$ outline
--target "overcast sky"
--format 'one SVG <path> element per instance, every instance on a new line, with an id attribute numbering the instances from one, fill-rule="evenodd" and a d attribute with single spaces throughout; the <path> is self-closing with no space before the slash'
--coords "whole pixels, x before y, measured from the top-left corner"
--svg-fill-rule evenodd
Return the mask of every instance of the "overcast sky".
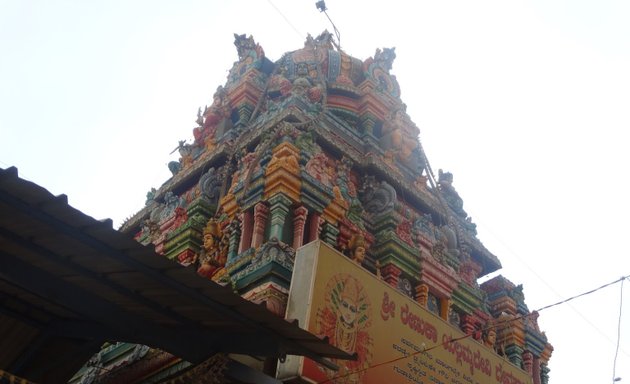
<path id="1" fill-rule="evenodd" d="M 461 1 L 402 1 L 370 2 L 327 0 L 328 13 L 340 31 L 343 51 L 363 60 L 373 55 L 376 48 L 397 47 L 392 73 L 397 76 L 409 114 L 421 131 L 420 138 L 433 168 L 454 172 L 454 184 L 479 230 L 479 238 L 503 263 L 502 275 L 522 285 L 530 309 L 536 309 L 630 274 L 630 252 L 625 244 L 629 236 L 630 197 L 628 135 L 630 125 L 630 4 L 627 0 Z M 332 26 L 311 0 L 173 1 L 0 0 L 0 167 L 16 166 L 22 176 L 58 194 L 67 193 L 71 205 L 98 219 L 113 218 L 116 226 L 143 206 L 147 190 L 161 185 L 170 175 L 166 165 L 179 140 L 191 140 L 197 108 L 211 102 L 214 90 L 225 82 L 228 69 L 237 58 L 232 33 L 252 34 L 273 62 L 284 52 L 302 48 L 307 32 L 315 36 Z M 551 383 L 611 383 L 620 303 L 620 283 L 542 313 L 539 322 L 555 349 L 551 362 Z M 630 302 L 625 303 L 616 375 L 630 383 Z M 629 281 L 624 292 L 630 298 Z"/>

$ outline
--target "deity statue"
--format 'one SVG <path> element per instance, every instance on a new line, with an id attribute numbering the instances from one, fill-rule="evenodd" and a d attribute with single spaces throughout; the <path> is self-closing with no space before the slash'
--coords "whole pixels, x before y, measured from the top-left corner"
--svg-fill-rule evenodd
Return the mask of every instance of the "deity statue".
<path id="1" fill-rule="evenodd" d="M 484 345 L 485 345 L 489 348 L 493 349 L 496 342 L 496 331 L 493 327 L 488 329 L 486 334 L 484 338 Z"/>
<path id="2" fill-rule="evenodd" d="M 193 129 L 193 135 L 195 139 L 195 144 L 208 146 L 215 139 L 215 134 L 220 123 L 230 118 L 231 110 L 227 96 L 227 92 L 223 86 L 219 86 L 213 96 L 213 102 L 210 107 L 206 107 L 202 114 L 198 110 L 198 114 L 196 122 L 199 126 Z"/>
<path id="3" fill-rule="evenodd" d="M 203 248 L 199 260 L 200 264 L 197 270 L 197 273 L 208 278 L 212 277 L 220 267 L 224 266 L 227 259 L 227 250 L 222 247 L 222 241 L 223 235 L 219 223 L 214 219 L 210 219 L 203 231 Z"/>
<path id="4" fill-rule="evenodd" d="M 365 238 L 362 234 L 356 234 L 351 237 L 348 243 L 349 253 L 350 251 L 350 259 L 361 266 L 366 254 L 366 248 L 367 246 Z"/>

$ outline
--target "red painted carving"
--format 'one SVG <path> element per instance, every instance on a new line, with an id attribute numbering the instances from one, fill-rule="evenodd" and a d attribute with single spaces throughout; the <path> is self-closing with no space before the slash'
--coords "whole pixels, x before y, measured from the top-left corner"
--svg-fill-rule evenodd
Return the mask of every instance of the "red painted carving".
<path id="1" fill-rule="evenodd" d="M 403 272 L 393 264 L 389 264 L 381 268 L 381 273 L 384 280 L 393 287 L 397 287 L 400 275 Z"/>
<path id="2" fill-rule="evenodd" d="M 411 231 L 411 223 L 408 219 L 403 219 L 396 229 L 396 233 L 400 239 L 411 246 L 414 246 Z"/>

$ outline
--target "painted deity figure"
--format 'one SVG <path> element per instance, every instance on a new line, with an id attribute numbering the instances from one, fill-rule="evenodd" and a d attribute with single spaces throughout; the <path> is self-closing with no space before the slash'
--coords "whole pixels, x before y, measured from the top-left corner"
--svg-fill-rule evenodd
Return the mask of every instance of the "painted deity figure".
<path id="1" fill-rule="evenodd" d="M 255 170 L 250 168 L 252 164 L 256 158 L 256 152 L 248 152 L 244 150 L 238 160 L 237 168 L 232 175 L 231 183 L 229 188 L 228 193 L 232 193 L 238 184 L 242 179 L 246 178 L 248 174 Z"/>
<path id="2" fill-rule="evenodd" d="M 336 178 L 336 173 L 334 168 L 331 164 L 331 160 L 326 155 L 324 152 L 320 151 L 315 154 L 307 163 L 305 167 L 306 172 L 326 186 L 332 187 L 333 182 Z"/>
<path id="3" fill-rule="evenodd" d="M 215 138 L 215 134 L 218 126 L 221 122 L 229 118 L 231 112 L 227 96 L 227 92 L 223 86 L 219 86 L 213 96 L 213 104 L 205 109 L 202 116 L 198 113 L 197 121 L 198 127 L 193 129 L 193 134 L 196 144 L 210 146 Z"/>
<path id="4" fill-rule="evenodd" d="M 372 353 L 373 341 L 368 331 L 371 324 L 371 305 L 368 296 L 360 282 L 350 275 L 346 274 L 337 274 L 330 279 L 324 292 L 325 298 L 325 305 L 319 308 L 317 314 L 317 325 L 321 335 L 328 336 L 332 344 L 349 353 L 357 353 L 357 361 L 336 361 L 340 368 L 339 372 L 328 372 L 329 375 L 342 376 L 335 379 L 334 383 L 360 383 L 364 373 L 363 369 L 369 366 L 372 359 Z"/>
<path id="5" fill-rule="evenodd" d="M 225 264 L 227 257 L 227 252 L 222 246 L 222 239 L 223 235 L 219 223 L 214 219 L 210 219 L 203 231 L 203 249 L 199 258 L 200 265 L 197 270 L 197 273 L 203 276 L 210 278 Z"/>

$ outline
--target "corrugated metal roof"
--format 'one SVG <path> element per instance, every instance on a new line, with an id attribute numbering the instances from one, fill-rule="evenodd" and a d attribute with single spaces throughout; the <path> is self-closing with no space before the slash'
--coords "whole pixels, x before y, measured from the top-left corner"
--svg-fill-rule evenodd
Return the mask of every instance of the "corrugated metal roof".
<path id="1" fill-rule="evenodd" d="M 197 275 L 193 269 L 187 268 L 156 254 L 154 250 L 113 229 L 111 221 L 100 222 L 69 206 L 64 195 L 55 197 L 42 187 L 18 177 L 17 168 L 0 169 L 0 341 L 0 368 L 30 380 L 49 383 L 66 382 L 105 341 L 123 341 L 144 344 L 167 351 L 193 363 L 202 362 L 216 352 L 238 353 L 264 356 L 303 355 L 325 363 L 322 357 L 347 358 L 351 356 L 313 335 L 267 311 L 265 307 L 246 301 L 229 289 Z"/>

